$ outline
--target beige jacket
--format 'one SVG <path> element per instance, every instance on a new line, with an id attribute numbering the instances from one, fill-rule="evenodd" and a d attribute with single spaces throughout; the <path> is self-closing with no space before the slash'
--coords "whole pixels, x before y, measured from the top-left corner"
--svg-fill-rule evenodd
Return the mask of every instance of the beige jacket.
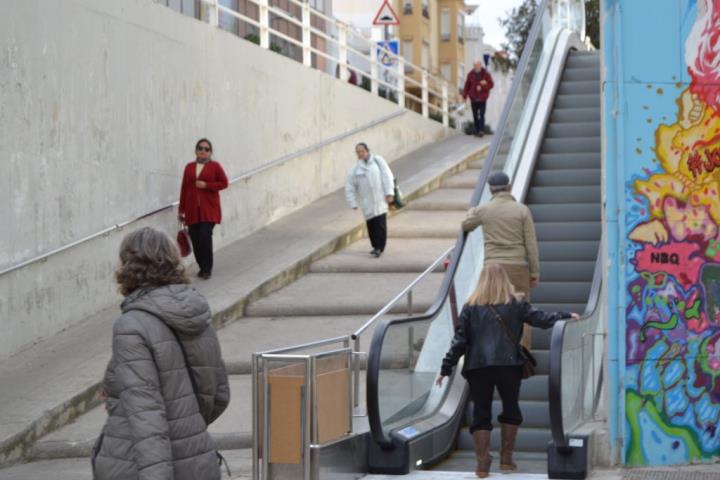
<path id="1" fill-rule="evenodd" d="M 479 226 L 483 227 L 484 242 L 485 250 L 484 254 L 485 262 L 491 261 L 503 264 L 528 265 L 531 278 L 539 279 L 539 256 L 534 224 L 530 210 L 524 205 L 517 202 L 509 192 L 501 192 L 494 195 L 489 203 L 470 209 L 462 225 L 463 230 L 467 232 L 473 230 Z"/>

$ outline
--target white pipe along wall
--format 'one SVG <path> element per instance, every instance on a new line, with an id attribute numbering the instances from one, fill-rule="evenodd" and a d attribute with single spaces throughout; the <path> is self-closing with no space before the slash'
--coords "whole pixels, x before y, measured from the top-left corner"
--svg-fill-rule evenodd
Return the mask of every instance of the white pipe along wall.
<path id="1" fill-rule="evenodd" d="M 183 166 L 194 159 L 195 140 L 207 136 L 230 178 L 398 111 L 399 106 L 195 19 L 188 18 L 150 0 L 28 0 L 13 3 L 0 18 L 0 156 L 5 174 L 0 177 L 0 250 L 1 270 L 177 200 Z M 148 224 L 175 233 L 175 212 L 167 210 L 115 233 L 109 234 L 0 277 L 0 358 L 6 357 L 120 301 L 113 278 L 118 246 L 124 233 Z M 217 248 L 231 243 L 341 187 L 354 159 L 355 135 L 308 153 L 234 185 L 222 193 L 224 219 L 214 235 Z M 364 131 L 361 137 L 390 160 L 451 134 L 440 124 L 410 112 Z"/>

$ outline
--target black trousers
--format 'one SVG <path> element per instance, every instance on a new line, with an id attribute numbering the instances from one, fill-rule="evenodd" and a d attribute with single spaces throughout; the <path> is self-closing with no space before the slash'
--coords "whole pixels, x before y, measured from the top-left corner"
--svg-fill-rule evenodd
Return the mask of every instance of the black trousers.
<path id="1" fill-rule="evenodd" d="M 213 242 L 212 235 L 215 224 L 208 222 L 202 222 L 188 226 L 188 230 L 191 240 L 195 258 L 200 268 L 200 273 L 212 274 L 213 265 Z"/>
<path id="2" fill-rule="evenodd" d="M 522 378 L 522 367 L 516 366 L 493 366 L 467 371 L 467 379 L 470 386 L 471 396 L 474 404 L 472 424 L 470 428 L 471 433 L 480 430 L 492 430 L 491 420 L 492 416 L 492 403 L 495 387 L 497 389 L 502 402 L 502 411 L 498 418 L 499 423 L 515 425 L 520 425 L 523 420 L 519 405 L 519 395 Z"/>
<path id="3" fill-rule="evenodd" d="M 486 101 L 480 101 L 478 102 L 472 101 L 471 104 L 473 115 L 474 124 L 476 133 L 484 132 L 485 126 Z"/>
<path id="4" fill-rule="evenodd" d="M 369 236 L 372 247 L 382 252 L 385 248 L 387 240 L 387 214 L 381 214 L 366 221 Z"/>

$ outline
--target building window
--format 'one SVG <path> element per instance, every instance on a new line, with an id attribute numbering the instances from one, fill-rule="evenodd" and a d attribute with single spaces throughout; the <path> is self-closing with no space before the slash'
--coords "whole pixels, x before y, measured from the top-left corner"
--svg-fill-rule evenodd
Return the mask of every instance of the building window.
<path id="1" fill-rule="evenodd" d="M 457 18 L 457 29 L 458 41 L 463 44 L 464 40 L 465 20 L 465 15 L 461 12 L 459 12 Z"/>
<path id="2" fill-rule="evenodd" d="M 199 19 L 199 12 L 196 0 L 159 0 L 159 3 L 185 15 L 191 16 Z"/>
<path id="3" fill-rule="evenodd" d="M 429 11 L 429 0 L 421 0 L 422 4 L 422 14 L 424 17 L 429 19 L 430 18 Z"/>
<path id="4" fill-rule="evenodd" d="M 441 75 L 446 81 L 450 82 L 452 73 L 450 72 L 452 71 L 451 64 L 447 63 L 443 63 L 441 66 Z"/>
<path id="5" fill-rule="evenodd" d="M 311 7 L 319 11 L 324 12 L 325 8 L 325 0 L 310 0 L 309 2 Z"/>
<path id="6" fill-rule="evenodd" d="M 220 28 L 233 33 L 237 35 L 239 34 L 239 22 L 237 18 L 225 12 L 221 11 L 219 13 L 219 24 Z M 237 12 L 239 8 L 239 0 L 220 0 L 219 4 L 233 11 Z"/>
<path id="7" fill-rule="evenodd" d="M 406 63 L 405 72 L 412 72 L 412 67 L 406 64 L 411 64 L 414 62 L 413 55 L 413 39 L 403 40 L 402 45 L 402 54 L 404 59 Z"/>
<path id="8" fill-rule="evenodd" d="M 404 0 L 403 3 L 403 14 L 406 15 L 412 15 L 413 11 L 413 0 Z"/>
<path id="9" fill-rule="evenodd" d="M 441 39 L 444 41 L 449 41 L 451 36 L 450 13 L 450 8 L 443 8 L 441 12 Z"/>
<path id="10" fill-rule="evenodd" d="M 427 41 L 423 41 L 422 46 L 421 68 L 425 70 L 429 70 L 430 66 L 430 46 Z"/>

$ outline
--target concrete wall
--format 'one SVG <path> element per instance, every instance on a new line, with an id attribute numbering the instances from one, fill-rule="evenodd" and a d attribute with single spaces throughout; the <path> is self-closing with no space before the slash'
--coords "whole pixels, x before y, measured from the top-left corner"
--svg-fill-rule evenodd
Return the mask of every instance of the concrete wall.
<path id="1" fill-rule="evenodd" d="M 0 177 L 0 217 L 7 228 L 0 229 L 0 270 L 176 200 L 183 166 L 194 158 L 194 142 L 205 135 L 214 142 L 215 155 L 231 177 L 398 111 L 396 106 L 357 88 L 148 0 L 29 0 L 12 5 L 0 18 L 0 156 L 5 174 Z M 222 194 L 225 221 L 215 232 L 218 247 L 234 241 L 342 186 L 346 171 L 354 162 L 353 144 L 361 139 L 390 160 L 449 134 L 441 125 L 409 112 L 381 125 L 233 185 Z M 11 354 L 119 300 L 111 277 L 121 234 L 112 234 L 0 278 L 0 358 Z M 167 211 L 138 224 L 158 225 L 174 233 L 174 212 Z"/>
<path id="2" fill-rule="evenodd" d="M 720 101 L 720 72 L 717 68 L 720 3 L 712 0 L 607 0 L 603 2 L 604 110 L 606 183 L 610 295 L 609 340 L 611 443 L 622 445 L 624 462 L 630 465 L 678 464 L 717 460 L 720 454 L 720 296 Z"/>

